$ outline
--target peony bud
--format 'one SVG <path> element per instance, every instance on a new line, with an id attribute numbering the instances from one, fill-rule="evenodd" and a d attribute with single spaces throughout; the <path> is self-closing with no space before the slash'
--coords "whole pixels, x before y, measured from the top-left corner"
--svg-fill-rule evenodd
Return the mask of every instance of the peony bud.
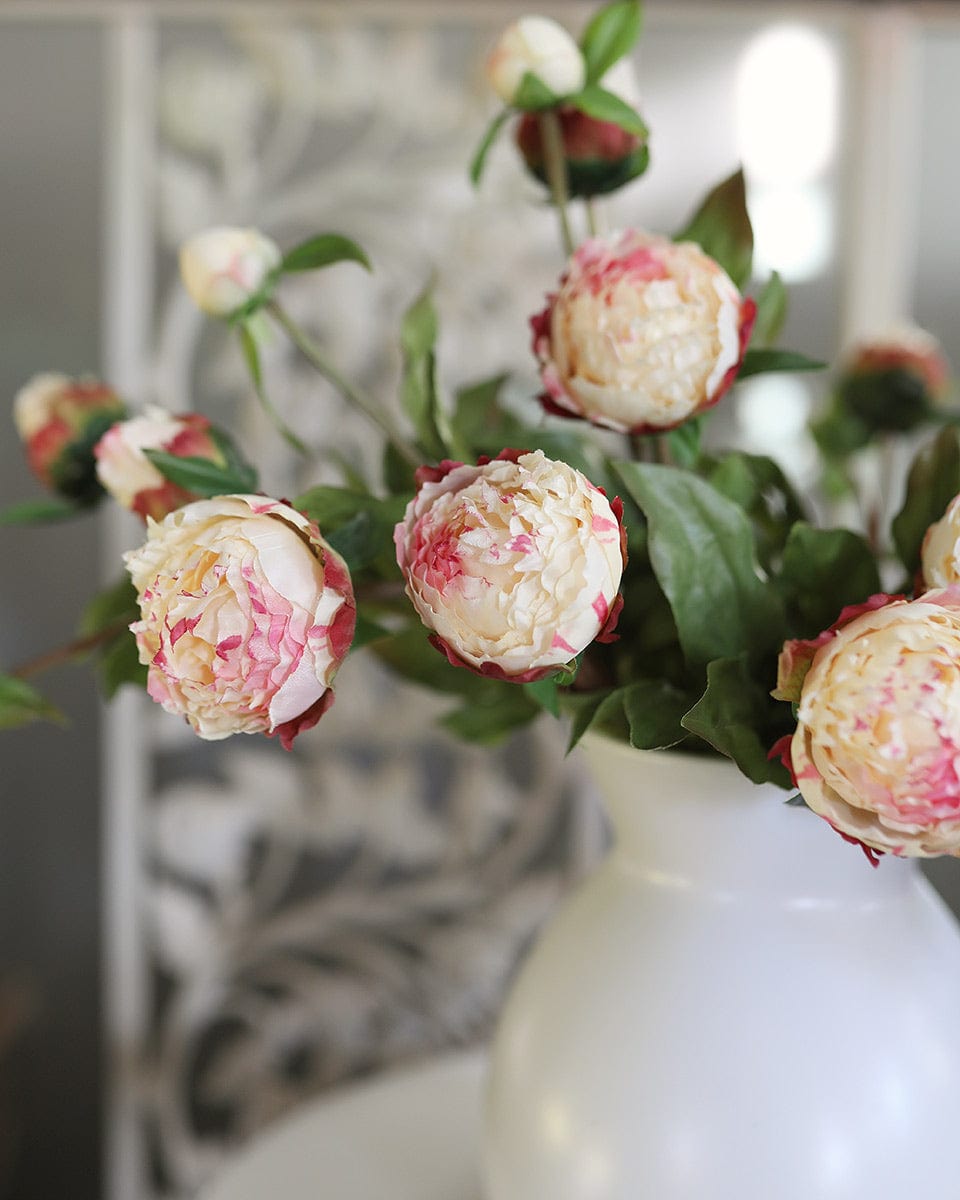
<path id="1" fill-rule="evenodd" d="M 94 444 L 112 424 L 126 415 L 125 403 L 108 387 L 99 381 L 87 379 L 76 380 L 61 374 L 47 373 L 36 376 L 18 392 L 14 402 L 14 421 L 25 447 L 31 469 L 46 486 L 67 498 L 84 504 L 96 501 L 103 494 L 95 471 Z"/>
<path id="2" fill-rule="evenodd" d="M 182 281 L 191 298 L 202 311 L 217 317 L 231 317 L 265 289 L 269 288 L 282 260 L 281 252 L 274 242 L 256 230 L 227 227 L 215 227 L 199 233 L 182 245 L 179 258 Z"/>
<path id="3" fill-rule="evenodd" d="M 611 192 L 643 173 L 649 163 L 649 153 L 646 141 L 613 123 L 597 120 L 571 107 L 564 107 L 558 111 L 566 165 L 568 190 L 571 197 L 587 197 Z M 527 113 L 520 119 L 516 135 L 517 145 L 529 170 L 541 183 L 548 183 L 539 120 L 536 114 Z"/>
<path id="4" fill-rule="evenodd" d="M 716 403 L 731 385 L 742 361 L 755 313 L 753 300 L 744 299 L 722 268 L 693 243 L 679 243 L 635 230 L 583 242 L 572 258 L 557 293 L 549 297 L 546 309 L 532 319 L 533 348 L 541 367 L 544 407 L 558 415 L 577 416 L 619 432 L 644 433 L 668 430 Z"/>
<path id="5" fill-rule="evenodd" d="M 162 520 L 169 512 L 199 497 L 166 479 L 144 454 L 147 449 L 160 450 L 177 457 L 199 457 L 224 466 L 224 454 L 210 434 L 211 422 L 199 414 L 174 415 L 156 406 L 148 406 L 145 414 L 114 424 L 94 448 L 97 475 L 104 489 L 123 507 L 146 519 Z"/>
<path id="6" fill-rule="evenodd" d="M 913 325 L 903 325 L 884 335 L 858 345 L 844 364 L 837 386 L 837 399 L 840 405 L 852 413 L 872 431 L 909 431 L 928 420 L 943 397 L 949 382 L 949 366 L 937 340 L 927 332 Z"/>
<path id="7" fill-rule="evenodd" d="M 877 851 L 903 856 L 960 855 L 960 588 L 953 587 L 910 601 L 896 598 L 876 609 L 867 605 L 817 647 L 801 685 L 797 728 L 790 744 L 790 759 L 796 782 L 807 804 L 843 835 Z"/>
<path id="8" fill-rule="evenodd" d="M 298 733 L 313 726 L 333 701 L 332 680 L 353 639 L 355 608 L 349 570 L 308 519 L 286 504 L 262 496 L 236 495 L 198 501 L 172 512 L 160 524 L 149 520 L 147 543 L 124 558 L 139 599 L 141 620 L 132 625 L 141 661 L 148 666 L 147 692 L 168 711 L 184 716 L 201 738 L 214 741 L 239 732 L 276 734 L 288 749 Z"/>
<path id="9" fill-rule="evenodd" d="M 581 91 L 586 81 L 586 68 L 582 53 L 571 35 L 559 24 L 552 19 L 540 16 L 524 16 L 508 27 L 503 33 L 486 61 L 487 79 L 495 93 L 508 105 L 513 104 L 524 77 L 529 71 L 555 96 L 561 98 Z"/>
<path id="10" fill-rule="evenodd" d="M 504 452 L 499 458 L 474 466 L 447 462 L 438 471 L 423 470 L 420 487 L 395 531 L 397 559 L 406 580 L 406 591 L 424 624 L 433 632 L 432 642 L 453 662 L 483 675 L 529 683 L 562 668 L 595 639 L 610 640 L 620 605 L 618 591 L 625 560 L 620 501 L 609 503 L 603 493 L 569 465 L 547 459 L 542 453 Z"/>

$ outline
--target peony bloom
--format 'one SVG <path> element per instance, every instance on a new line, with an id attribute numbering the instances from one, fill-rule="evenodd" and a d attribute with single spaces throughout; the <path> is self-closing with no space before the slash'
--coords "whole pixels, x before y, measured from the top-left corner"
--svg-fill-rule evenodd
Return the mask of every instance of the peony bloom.
<path id="1" fill-rule="evenodd" d="M 560 24 L 549 18 L 535 15 L 522 17 L 503 32 L 486 62 L 486 75 L 491 88 L 508 105 L 513 103 L 526 72 L 535 75 L 555 97 L 565 97 L 581 91 L 586 81 L 586 68 L 582 53 L 571 35 Z"/>
<path id="2" fill-rule="evenodd" d="M 281 263 L 281 252 L 275 243 L 257 230 L 215 226 L 196 235 L 182 245 L 179 256 L 180 270 L 183 283 L 192 300 L 203 311 L 216 317 L 230 317 L 270 284 Z"/>
<path id="3" fill-rule="evenodd" d="M 936 589 L 960 583 L 960 495 L 952 500 L 941 519 L 930 526 L 925 534 L 921 554 L 921 571 L 924 587 Z"/>
<path id="4" fill-rule="evenodd" d="M 87 379 L 76 380 L 62 374 L 46 373 L 36 376 L 17 393 L 14 402 L 14 422 L 25 445 L 29 463 L 36 476 L 48 487 L 68 498 L 83 503 L 93 502 L 103 494 L 96 477 L 93 447 L 102 434 L 115 422 L 126 415 L 125 403 L 108 387 L 99 381 Z"/>
<path id="5" fill-rule="evenodd" d="M 903 856 L 960 855 L 960 588 L 948 588 L 912 601 L 894 599 L 873 608 L 870 601 L 830 636 L 820 638 L 801 686 L 797 728 L 790 744 L 790 759 L 796 782 L 807 804 L 845 836 L 877 851 Z"/>
<path id="6" fill-rule="evenodd" d="M 145 520 L 149 517 L 159 521 L 173 510 L 199 497 L 166 479 L 144 454 L 145 449 L 157 449 L 178 457 L 200 457 L 223 465 L 224 455 L 210 435 L 210 421 L 198 414 L 174 415 L 156 406 L 148 406 L 145 414 L 119 422 L 111 427 L 94 448 L 97 475 L 104 489 L 123 507 L 138 514 Z"/>
<path id="7" fill-rule="evenodd" d="M 752 300 L 744 300 L 726 273 L 694 243 L 679 243 L 635 230 L 583 242 L 572 258 L 557 293 L 549 297 L 546 309 L 532 319 L 533 348 L 541 367 L 544 407 L 562 415 L 582 417 L 596 424 L 622 432 L 643 433 L 668 430 L 717 402 L 734 380 L 743 357 L 756 310 Z"/>
<path id="8" fill-rule="evenodd" d="M 615 190 L 644 171 L 650 159 L 646 141 L 614 124 L 593 118 L 571 107 L 563 107 L 558 112 L 566 164 L 569 193 L 572 197 L 600 195 Z M 543 183 L 547 182 L 546 167 L 539 120 L 535 113 L 526 113 L 517 126 L 516 141 L 527 168 Z"/>
<path id="9" fill-rule="evenodd" d="M 149 667 L 147 692 L 169 712 L 182 714 L 202 739 L 216 740 L 237 732 L 277 734 L 286 749 L 298 733 L 313 726 L 333 701 L 332 680 L 354 637 L 355 607 L 349 573 L 342 559 L 326 544 L 315 525 L 287 504 L 261 496 L 235 495 L 194 502 L 169 514 L 160 524 L 149 520 L 147 543 L 124 558 L 139 598 L 141 620 L 132 625 L 141 661 Z"/>
<path id="10" fill-rule="evenodd" d="M 499 458 L 475 466 L 447 462 L 438 470 L 424 469 L 418 491 L 394 533 L 398 562 L 406 580 L 406 591 L 424 624 L 434 633 L 431 641 L 455 663 L 485 675 L 528 683 L 563 667 L 595 639 L 608 640 L 620 608 L 618 591 L 625 560 L 619 501 L 609 503 L 603 493 L 575 469 L 537 453 L 504 452 Z"/>
<path id="11" fill-rule="evenodd" d="M 950 376 L 948 363 L 938 342 L 933 336 L 916 326 L 904 324 L 855 347 L 844 364 L 837 386 L 837 396 L 841 405 L 853 413 L 871 429 L 893 431 L 909 431 L 927 420 L 946 392 Z"/>

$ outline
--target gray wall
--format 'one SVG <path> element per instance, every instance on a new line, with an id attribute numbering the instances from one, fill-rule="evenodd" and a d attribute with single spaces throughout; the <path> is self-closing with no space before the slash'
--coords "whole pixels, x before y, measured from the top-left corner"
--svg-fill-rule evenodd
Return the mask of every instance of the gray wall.
<path id="1" fill-rule="evenodd" d="M 33 1014 L 9 1060 L 0 1064 L 0 1081 L 11 1099 L 0 1118 L 0 1141 L 18 1136 L 12 1164 L 0 1172 L 0 1193 L 22 1200 L 67 1196 L 79 1200 L 99 1198 L 98 856 L 98 700 L 90 672 L 67 667 L 46 676 L 45 690 L 71 717 L 67 729 L 37 726 L 23 733 L 3 735 L 0 775 L 0 991 L 6 979 L 21 979 L 33 994 Z M 18 386 L 39 368 L 79 373 L 98 369 L 102 46 L 98 28 L 58 22 L 7 22 L 0 42 L 0 248 L 0 505 L 41 493 L 25 467 L 7 407 Z M 64 526 L 0 529 L 0 666 L 8 668 L 70 637 L 80 599 L 96 589 L 97 545 L 95 517 Z"/>

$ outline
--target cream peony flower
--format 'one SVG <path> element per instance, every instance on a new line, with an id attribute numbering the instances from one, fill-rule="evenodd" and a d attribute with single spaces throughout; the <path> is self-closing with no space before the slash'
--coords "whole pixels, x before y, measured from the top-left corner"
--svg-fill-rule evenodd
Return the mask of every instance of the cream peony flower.
<path id="1" fill-rule="evenodd" d="M 921 554 L 921 572 L 925 587 L 931 589 L 942 588 L 960 583 L 960 496 L 956 496 L 949 504 L 942 518 L 929 527 L 924 538 Z"/>
<path id="2" fill-rule="evenodd" d="M 503 32 L 486 62 L 486 75 L 491 88 L 507 104 L 513 103 L 524 76 L 528 72 L 534 75 L 557 97 L 565 97 L 581 91 L 586 81 L 586 65 L 582 54 L 573 37 L 557 22 L 547 17 L 531 15 L 520 18 Z"/>
<path id="3" fill-rule="evenodd" d="M 960 588 L 948 588 L 912 601 L 898 600 L 859 614 L 819 644 L 801 687 L 797 729 L 789 746 L 794 776 L 806 802 L 840 832 L 876 850 L 903 856 L 960 855 Z"/>
<path id="4" fill-rule="evenodd" d="M 755 312 L 753 300 L 745 300 L 720 266 L 693 243 L 679 243 L 634 230 L 583 242 L 572 258 L 557 293 L 549 298 L 547 308 L 532 319 L 534 353 L 540 362 L 545 406 L 566 416 L 575 415 L 616 431 L 637 433 L 669 429 L 717 402 L 731 384 L 741 363 Z"/>
<path id="5" fill-rule="evenodd" d="M 156 405 L 148 405 L 145 414 L 114 424 L 94 447 L 97 475 L 104 488 L 123 508 L 160 521 L 168 512 L 197 497 L 168 481 L 143 453 L 148 449 L 162 450 L 179 457 L 198 457 L 221 463 L 223 456 L 209 434 L 210 421 L 199 414 L 174 415 Z"/>
<path id="6" fill-rule="evenodd" d="M 523 681 L 541 678 L 566 664 L 596 638 L 608 636 L 619 610 L 618 591 L 624 563 L 619 501 L 612 504 L 580 472 L 537 453 L 506 452 L 499 458 L 476 466 L 448 463 L 436 471 L 425 470 L 425 479 L 395 530 L 398 563 L 406 579 L 407 593 L 437 646 L 453 661 L 483 674 Z"/>
<path id="7" fill-rule="evenodd" d="M 282 502 L 255 495 L 235 495 L 194 502 L 169 514 L 160 524 L 149 520 L 147 542 L 124 559 L 140 600 L 141 620 L 133 625 L 141 661 L 149 666 L 147 692 L 168 711 L 183 715 L 202 739 L 216 740 L 237 732 L 277 734 L 288 749 L 297 733 L 314 725 L 332 701 L 331 683 L 353 637 L 355 610 L 351 582 L 345 564 L 303 515 Z"/>
<path id="8" fill-rule="evenodd" d="M 237 311 L 264 287 L 272 273 L 280 266 L 282 255 L 276 244 L 257 230 L 228 227 L 215 227 L 197 234 L 182 245 L 179 256 L 180 271 L 183 283 L 192 300 L 203 311 L 213 316 L 226 317 Z"/>

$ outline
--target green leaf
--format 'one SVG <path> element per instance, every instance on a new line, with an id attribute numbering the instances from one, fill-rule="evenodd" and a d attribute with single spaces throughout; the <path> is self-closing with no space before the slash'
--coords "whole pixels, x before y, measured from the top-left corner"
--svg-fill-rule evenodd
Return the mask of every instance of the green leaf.
<path id="1" fill-rule="evenodd" d="M 746 655 L 712 661 L 707 667 L 707 688 L 699 701 L 683 718 L 682 725 L 735 762 L 743 773 L 755 783 L 772 782 L 786 788 L 791 786 L 789 774 L 781 762 L 767 759 L 769 748 L 776 740 L 776 734 L 770 737 L 769 746 L 761 739 L 758 730 L 767 730 L 773 710 L 769 696 L 749 672 Z"/>
<path id="2" fill-rule="evenodd" d="M 541 711 L 540 707 L 526 696 L 523 689 L 515 685 L 505 684 L 511 691 L 491 705 L 469 704 L 442 718 L 439 723 L 449 732 L 465 740 L 484 745 L 491 745 L 503 740 L 534 719 Z"/>
<path id="3" fill-rule="evenodd" d="M 101 632 L 123 621 L 129 623 L 139 619 L 140 613 L 137 592 L 128 575 L 124 574 L 115 584 L 105 589 L 89 601 L 83 609 L 78 626 L 78 633 L 82 636 L 90 636 Z"/>
<path id="4" fill-rule="evenodd" d="M 41 695 L 32 685 L 14 676 L 0 674 L 0 730 L 16 728 L 38 720 L 47 720 L 65 724 L 65 718 L 61 712 Z"/>
<path id="5" fill-rule="evenodd" d="M 801 353 L 783 349 L 769 348 L 748 349 L 737 375 L 737 379 L 744 379 L 756 374 L 775 372 L 805 372 L 823 370 L 827 364 L 823 361 L 811 358 Z"/>
<path id="6" fill-rule="evenodd" d="M 105 695 L 108 699 L 112 699 L 121 686 L 128 683 L 141 687 L 146 687 L 148 667 L 140 662 L 135 638 L 132 632 L 125 631 L 110 642 L 103 650 L 100 660 L 100 680 Z"/>
<path id="7" fill-rule="evenodd" d="M 491 430 L 506 430 L 519 425 L 515 418 L 500 407 L 500 399 L 503 388 L 509 377 L 505 372 L 464 387 L 457 392 L 452 422 L 453 428 L 459 437 L 473 449 L 479 440 L 488 436 Z"/>
<path id="8" fill-rule="evenodd" d="M 738 170 L 709 193 L 689 223 L 673 237 L 675 241 L 694 241 L 723 267 L 734 283 L 742 291 L 750 278 L 752 268 L 753 232 L 746 206 L 745 184 L 742 170 Z"/>
<path id="9" fill-rule="evenodd" d="M 398 514 L 393 521 L 399 520 L 403 510 L 403 503 L 399 500 L 384 501 L 365 492 L 328 485 L 319 485 L 296 497 L 292 503 L 294 507 L 315 522 L 324 535 L 343 524 L 361 512 Z"/>
<path id="10" fill-rule="evenodd" d="M 692 467 L 699 461 L 701 450 L 702 420 L 694 418 L 677 427 L 665 435 L 671 458 L 675 465 L 688 468 Z"/>
<path id="11" fill-rule="evenodd" d="M 648 130 L 643 120 L 635 110 L 618 96 L 595 84 L 588 84 L 583 90 L 567 100 L 568 104 L 594 119 L 613 124 L 638 137 L 644 139 L 648 138 Z"/>
<path id="12" fill-rule="evenodd" d="M 614 0 L 596 12 L 587 25 L 579 42 L 586 63 L 588 84 L 601 79 L 612 65 L 631 51 L 639 39 L 642 26 L 642 12 L 639 0 Z"/>
<path id="13" fill-rule="evenodd" d="M 799 498 L 778 464 L 769 457 L 738 452 L 729 452 L 712 464 L 705 475 L 709 483 L 734 502 L 747 513 L 753 525 L 761 562 L 765 564 L 781 551 L 794 523 L 804 518 L 805 513 Z"/>
<path id="14" fill-rule="evenodd" d="M 355 574 L 374 567 L 380 575 L 390 577 L 397 573 L 393 536 L 393 530 L 403 511 L 402 497 L 391 501 L 380 501 L 358 512 L 331 531 L 325 531 L 324 535 L 330 546 L 344 558 L 351 573 Z"/>
<path id="15" fill-rule="evenodd" d="M 485 166 L 488 155 L 504 125 L 512 115 L 510 109 L 504 109 L 489 124 L 474 155 L 470 165 L 469 176 L 472 183 L 475 187 L 479 185 Z"/>
<path id="16" fill-rule="evenodd" d="M 639 749 L 660 749 L 676 745 L 688 735 L 680 723 L 690 706 L 691 698 L 663 679 L 637 680 L 623 689 L 623 707 L 629 725 L 631 745 Z"/>
<path id="17" fill-rule="evenodd" d="M 893 541 L 900 558 L 911 577 L 920 567 L 922 542 L 929 526 L 942 518 L 946 509 L 955 496 L 960 493 L 960 431 L 955 427 L 947 427 L 918 452 L 912 464 L 907 478 L 904 504 L 892 524 Z"/>
<path id="18" fill-rule="evenodd" d="M 716 658 L 733 657 L 745 650 L 758 651 L 771 648 L 783 640 L 784 617 L 779 597 L 759 575 L 753 534 L 745 512 L 706 482 L 682 470 L 657 464 L 615 463 L 615 467 L 627 489 L 646 516 L 649 526 L 649 552 L 651 564 L 672 610 L 685 656 L 690 664 L 700 666 Z"/>
<path id="19" fill-rule="evenodd" d="M 614 691 L 606 691 L 564 695 L 563 700 L 563 710 L 572 714 L 572 721 L 567 753 L 572 750 L 595 723 L 599 724 L 612 714 L 620 718 L 622 727 L 621 732 L 625 740 L 627 733 L 622 703 L 622 688 Z"/>
<path id="20" fill-rule="evenodd" d="M 788 299 L 786 289 L 778 272 L 774 271 L 757 297 L 757 312 L 752 334 L 753 343 L 760 346 L 769 346 L 779 335 L 787 314 Z"/>
<path id="21" fill-rule="evenodd" d="M 263 380 L 257 344 L 247 322 L 240 322 L 237 327 L 242 351 L 256 394 L 265 413 L 278 432 L 292 448 L 302 455 L 307 456 L 309 451 L 305 444 L 286 424 L 267 396 Z"/>
<path id="22" fill-rule="evenodd" d="M 89 506 L 83 506 L 66 500 L 53 497 L 42 497 L 13 504 L 0 511 L 0 525 L 48 523 L 64 520 L 91 511 Z"/>
<path id="23" fill-rule="evenodd" d="M 300 243 L 285 254 L 281 264 L 281 270 L 285 273 L 317 269 L 343 261 L 352 261 L 360 264 L 368 270 L 372 270 L 371 263 L 362 248 L 352 239 L 336 233 L 328 233 L 314 236 Z"/>
<path id="24" fill-rule="evenodd" d="M 522 685 L 526 693 L 533 701 L 539 707 L 550 713 L 553 717 L 559 717 L 560 713 L 558 686 L 555 677 L 547 677 L 540 680 Z"/>
<path id="25" fill-rule="evenodd" d="M 780 578 L 785 596 L 801 621 L 800 636 L 814 636 L 830 626 L 845 605 L 861 602 L 881 590 L 878 566 L 865 538 L 847 529 L 820 529 L 799 521 L 791 530 L 784 552 Z"/>
<path id="26" fill-rule="evenodd" d="M 549 108 L 555 107 L 561 99 L 537 76 L 528 70 L 522 78 L 512 101 L 513 108 L 525 111 L 537 111 Z"/>
<path id="27" fill-rule="evenodd" d="M 439 459 L 446 456 L 448 448 L 441 433 L 442 417 L 436 383 L 434 349 L 438 331 L 437 315 L 428 289 L 408 308 L 402 319 L 400 337 L 403 354 L 403 373 L 401 385 L 402 403 L 416 430 L 419 446 L 428 457 Z"/>
<path id="28" fill-rule="evenodd" d="M 811 424 L 811 432 L 818 447 L 826 458 L 843 460 L 869 444 L 872 434 L 871 427 L 854 414 L 834 402 L 825 413 Z"/>
<path id="29" fill-rule="evenodd" d="M 494 705 L 515 691 L 522 695 L 522 689 L 514 684 L 482 677 L 466 669 L 452 666 L 427 640 L 427 631 L 419 623 L 371 646 L 371 651 L 397 674 L 434 692 L 457 696 L 479 705 Z"/>
<path id="30" fill-rule="evenodd" d="M 176 485 L 199 496 L 208 497 L 239 493 L 246 494 L 253 492 L 257 486 L 256 472 L 251 468 L 222 466 L 205 458 L 188 456 L 180 457 L 157 449 L 145 449 L 143 453 L 165 478 Z"/>
<path id="31" fill-rule="evenodd" d="M 378 622 L 367 616 L 358 609 L 352 649 L 356 650 L 375 641 L 391 636 L 390 631 Z"/>

